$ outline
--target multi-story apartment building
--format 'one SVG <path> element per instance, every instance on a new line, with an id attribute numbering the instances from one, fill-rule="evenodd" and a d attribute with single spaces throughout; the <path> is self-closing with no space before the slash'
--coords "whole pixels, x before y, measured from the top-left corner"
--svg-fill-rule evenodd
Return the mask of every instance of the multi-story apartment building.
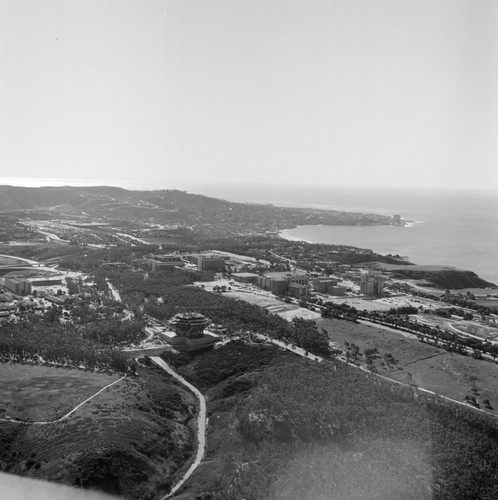
<path id="1" fill-rule="evenodd" d="M 360 282 L 360 292 L 365 295 L 369 296 L 378 297 L 383 297 L 383 292 L 385 279 L 381 276 L 369 273 L 361 275 Z"/>

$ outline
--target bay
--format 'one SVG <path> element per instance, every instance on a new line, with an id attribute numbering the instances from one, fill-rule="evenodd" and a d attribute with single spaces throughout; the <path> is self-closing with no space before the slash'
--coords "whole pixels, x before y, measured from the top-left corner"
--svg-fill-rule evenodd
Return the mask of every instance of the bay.
<path id="1" fill-rule="evenodd" d="M 292 206 L 358 212 L 368 212 L 389 215 L 399 214 L 406 222 L 406 226 L 302 226 L 281 232 L 284 238 L 302 240 L 315 243 L 342 244 L 371 249 L 382 254 L 397 254 L 409 257 L 410 261 L 418 264 L 451 266 L 475 272 L 485 280 L 498 284 L 498 192 L 490 190 L 470 190 L 391 188 L 369 186 L 281 185 L 262 184 L 230 185 L 223 184 L 195 186 L 205 194 L 235 201 L 270 203 L 280 206 Z"/>

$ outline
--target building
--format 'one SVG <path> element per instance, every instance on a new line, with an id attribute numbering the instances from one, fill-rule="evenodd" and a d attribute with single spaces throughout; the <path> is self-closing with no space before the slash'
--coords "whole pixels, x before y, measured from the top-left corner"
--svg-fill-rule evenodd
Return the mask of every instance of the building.
<path id="1" fill-rule="evenodd" d="M 220 340 L 219 335 L 213 333 L 205 330 L 209 322 L 207 318 L 201 314 L 193 312 L 178 313 L 169 320 L 169 324 L 173 327 L 174 332 L 167 335 L 168 342 L 174 346 L 188 351 L 205 348 L 210 346 Z"/>
<path id="2" fill-rule="evenodd" d="M 176 335 L 188 338 L 202 338 L 204 330 L 208 323 L 207 318 L 201 314 L 192 312 L 187 313 L 179 313 L 172 317 L 169 322 L 174 328 Z"/>
<path id="3" fill-rule="evenodd" d="M 283 278 L 276 278 L 274 279 L 270 279 L 270 291 L 275 295 L 282 295 L 288 292 L 288 283 L 287 279 Z"/>
<path id="4" fill-rule="evenodd" d="M 271 291 L 274 295 L 282 295 L 288 293 L 291 284 L 298 285 L 304 288 L 299 288 L 293 287 L 292 294 L 298 293 L 302 297 L 304 293 L 303 291 L 306 287 L 306 294 L 309 287 L 309 276 L 305 274 L 301 273 L 275 272 L 271 272 L 257 278 L 257 283 L 260 288 Z"/>
<path id="5" fill-rule="evenodd" d="M 288 284 L 288 294 L 291 296 L 299 298 L 306 297 L 308 294 L 308 285 L 299 284 L 299 283 L 292 282 Z"/>
<path id="6" fill-rule="evenodd" d="M 17 295 L 25 295 L 31 293 L 31 281 L 14 278 L 5 277 L 4 282 L 4 286 L 13 293 Z"/>
<path id="7" fill-rule="evenodd" d="M 235 281 L 237 281 L 243 283 L 257 283 L 257 281 L 259 277 L 259 275 L 255 273 L 245 272 L 242 272 L 238 273 L 232 273 L 231 278 Z"/>
<path id="8" fill-rule="evenodd" d="M 360 292 L 365 295 L 373 297 L 383 297 L 383 292 L 385 279 L 381 276 L 369 273 L 361 275 L 360 282 Z"/>
<path id="9" fill-rule="evenodd" d="M 313 287 L 316 292 L 325 294 L 329 293 L 332 288 L 336 287 L 338 280 L 332 278 L 324 277 L 317 277 L 312 280 Z"/>
<path id="10" fill-rule="evenodd" d="M 33 278 L 29 280 L 32 286 L 48 286 L 61 285 L 62 283 L 62 277 L 58 276 L 57 277 L 49 278 Z"/>
<path id="11" fill-rule="evenodd" d="M 226 262 L 224 258 L 212 256 L 208 256 L 200 255 L 197 260 L 198 269 L 202 271 L 224 272 L 225 266 Z"/>
<path id="12" fill-rule="evenodd" d="M 225 258 L 212 255 L 198 254 L 193 254 L 186 256 L 186 260 L 193 264 L 197 266 L 199 270 L 204 271 L 208 271 L 221 272 L 225 271 L 226 266 L 226 262 L 230 258 Z"/>
<path id="13" fill-rule="evenodd" d="M 305 274 L 298 274 L 294 273 L 289 276 L 288 274 L 288 277 L 289 283 L 295 283 L 300 285 L 307 286 L 309 285 L 309 276 Z"/>
<path id="14" fill-rule="evenodd" d="M 182 266 L 186 265 L 179 254 L 166 254 L 164 255 L 151 255 L 141 261 L 140 265 L 149 270 L 155 272 L 165 270 L 174 267 Z"/>
<path id="15" fill-rule="evenodd" d="M 161 254 L 159 255 L 151 255 L 150 258 L 157 261 L 165 263 L 169 263 L 177 265 L 183 265 L 183 261 L 180 254 Z"/>
<path id="16" fill-rule="evenodd" d="M 199 258 L 202 256 L 199 254 L 191 254 L 186 256 L 185 255 L 185 259 L 192 264 L 197 265 L 198 265 Z"/>
<path id="17" fill-rule="evenodd" d="M 74 298 L 71 297 L 66 295 L 50 295 L 50 294 L 45 296 L 45 299 L 50 302 L 57 305 L 65 305 L 65 304 L 74 302 Z"/>

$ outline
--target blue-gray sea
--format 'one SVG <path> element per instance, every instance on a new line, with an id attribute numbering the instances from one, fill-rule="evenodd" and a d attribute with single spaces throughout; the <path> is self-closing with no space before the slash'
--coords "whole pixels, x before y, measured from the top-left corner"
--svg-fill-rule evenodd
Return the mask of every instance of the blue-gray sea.
<path id="1" fill-rule="evenodd" d="M 117 185 L 129 189 L 179 189 L 233 201 L 263 203 L 270 203 L 281 206 L 311 207 L 392 215 L 399 214 L 408 224 L 402 227 L 388 226 L 361 227 L 321 226 L 303 226 L 285 231 L 282 236 L 318 243 L 344 244 L 370 249 L 383 254 L 391 253 L 409 257 L 410 261 L 419 264 L 447 265 L 473 271 L 486 280 L 498 284 L 498 192 L 490 190 L 457 190 L 429 188 L 425 189 L 310 185 L 290 185 L 283 182 L 279 184 L 254 183 L 228 184 L 198 181 L 170 183 L 166 181 L 135 181 L 72 179 L 40 179 L 0 178 L 0 184 L 27 185 Z"/>

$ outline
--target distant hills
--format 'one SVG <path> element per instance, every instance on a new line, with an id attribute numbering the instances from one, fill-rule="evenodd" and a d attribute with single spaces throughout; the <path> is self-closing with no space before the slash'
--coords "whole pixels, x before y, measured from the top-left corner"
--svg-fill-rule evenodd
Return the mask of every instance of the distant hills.
<path id="1" fill-rule="evenodd" d="M 0 210 L 18 210 L 49 209 L 55 207 L 65 206 L 80 210 L 90 210 L 99 207 L 122 205 L 134 206 L 138 208 L 148 208 L 179 209 L 187 207 L 208 208 L 225 207 L 230 204 L 229 202 L 176 190 L 140 191 L 132 191 L 117 187 L 104 186 L 82 187 L 63 186 L 59 187 L 43 187 L 37 188 L 2 185 L 0 189 Z"/>
<path id="2" fill-rule="evenodd" d="M 67 218 L 105 221 L 113 223 L 142 225 L 147 222 L 162 225 L 177 224 L 196 233 L 211 236 L 227 236 L 277 233 L 284 229 L 304 225 L 324 224 L 329 225 L 386 225 L 394 223 L 392 217 L 367 213 L 357 213 L 307 208 L 278 207 L 266 204 L 232 202 L 177 190 L 132 191 L 121 188 L 104 186 L 86 187 L 44 187 L 36 188 L 28 187 L 0 186 L 0 212 L 32 211 L 28 217 L 35 217 L 44 219 Z"/>

